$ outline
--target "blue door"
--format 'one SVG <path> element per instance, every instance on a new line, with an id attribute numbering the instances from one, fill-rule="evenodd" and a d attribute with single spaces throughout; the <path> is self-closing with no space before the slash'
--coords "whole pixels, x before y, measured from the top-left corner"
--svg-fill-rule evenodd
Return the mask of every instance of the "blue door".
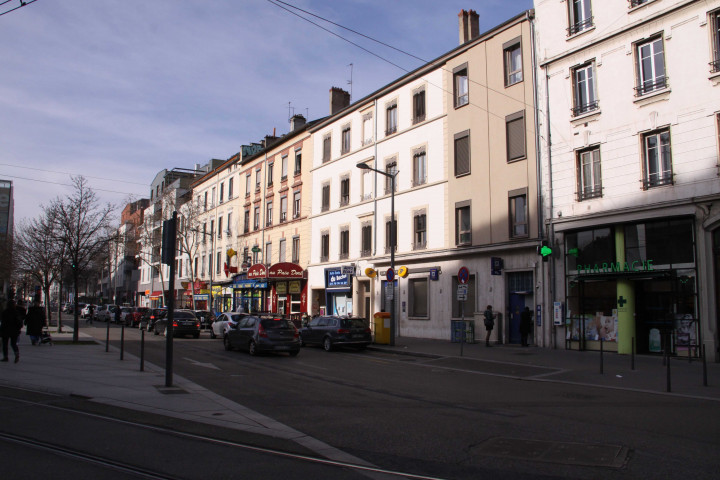
<path id="1" fill-rule="evenodd" d="M 509 331 L 509 343 L 514 344 L 521 344 L 521 335 L 519 329 L 520 325 L 521 313 L 524 309 L 526 305 L 525 302 L 525 296 L 520 294 L 510 294 Z"/>

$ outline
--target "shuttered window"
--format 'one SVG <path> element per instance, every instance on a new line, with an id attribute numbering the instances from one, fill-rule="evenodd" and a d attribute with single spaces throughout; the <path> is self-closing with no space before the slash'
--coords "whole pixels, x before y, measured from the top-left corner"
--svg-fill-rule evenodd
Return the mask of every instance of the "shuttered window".
<path id="1" fill-rule="evenodd" d="M 454 139 L 455 149 L 455 176 L 465 175 L 470 173 L 470 147 L 469 130 L 456 134 Z"/>
<path id="2" fill-rule="evenodd" d="M 517 113 L 506 117 L 506 135 L 508 162 L 525 158 L 526 154 L 525 139 L 524 112 L 519 112 Z"/>

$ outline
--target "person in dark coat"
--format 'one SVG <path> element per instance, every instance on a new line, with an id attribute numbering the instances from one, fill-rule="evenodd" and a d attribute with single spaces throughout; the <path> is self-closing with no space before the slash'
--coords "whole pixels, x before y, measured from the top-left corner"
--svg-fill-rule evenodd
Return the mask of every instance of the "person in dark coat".
<path id="1" fill-rule="evenodd" d="M 0 333 L 2 337 L 3 357 L 0 361 L 7 362 L 8 360 L 8 342 L 10 343 L 15 355 L 15 363 L 19 363 L 19 349 L 17 344 L 17 340 L 21 329 L 22 329 L 22 320 L 19 315 L 13 300 L 9 300 L 7 305 L 0 318 Z"/>
<path id="2" fill-rule="evenodd" d="M 121 320 L 121 308 L 118 306 L 116 306 L 114 312 L 114 322 L 117 324 L 119 324 Z"/>
<path id="3" fill-rule="evenodd" d="M 490 347 L 490 338 L 495 322 L 494 323 L 495 314 L 492 309 L 492 305 L 488 305 L 484 313 L 484 322 L 486 329 L 486 347 Z"/>
<path id="4" fill-rule="evenodd" d="M 519 328 L 521 336 L 521 343 L 523 347 L 529 346 L 528 341 L 528 337 L 531 332 L 533 328 L 532 313 L 527 305 L 521 313 L 520 318 L 520 323 Z"/>
<path id="5" fill-rule="evenodd" d="M 38 344 L 41 338 L 42 330 L 45 325 L 46 321 L 44 308 L 40 307 L 39 302 L 35 301 L 31 307 L 29 308 L 25 318 L 26 332 L 30 337 L 32 345 Z"/>

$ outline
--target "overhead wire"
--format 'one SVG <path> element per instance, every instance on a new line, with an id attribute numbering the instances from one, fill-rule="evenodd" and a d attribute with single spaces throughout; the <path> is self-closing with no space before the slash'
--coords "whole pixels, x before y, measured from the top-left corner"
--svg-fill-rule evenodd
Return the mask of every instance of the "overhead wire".
<path id="1" fill-rule="evenodd" d="M 10 9 L 3 12 L 0 12 L 0 16 L 7 14 L 11 12 L 19 9 L 37 1 L 38 0 L 20 0 L 20 5 L 16 7 Z M 5 2 L 1 3 L 0 2 L 0 6 L 1 6 L 13 0 L 6 0 Z"/>
<path id="2" fill-rule="evenodd" d="M 16 168 L 20 168 L 43 172 L 50 173 L 68 175 L 73 176 L 77 176 L 81 174 L 78 174 L 67 172 L 57 171 L 32 167 L 13 164 L 4 163 L 0 163 L 0 166 L 7 166 Z M 91 176 L 85 175 L 83 173 L 83 177 L 91 179 L 104 180 L 116 182 L 123 183 L 138 185 L 147 186 L 147 183 L 134 182 L 123 180 L 119 180 L 115 178 L 111 178 Z"/>
<path id="3" fill-rule="evenodd" d="M 3 177 L 8 177 L 8 178 L 25 180 L 50 184 L 62 186 L 73 187 L 75 185 L 53 181 L 44 180 L 33 178 L 24 177 L 13 175 L 9 175 L 3 174 Z M 132 192 L 124 192 L 113 190 L 94 188 L 92 190 L 99 191 L 110 193 L 114 193 L 133 196 L 140 195 L 140 194 Z"/>

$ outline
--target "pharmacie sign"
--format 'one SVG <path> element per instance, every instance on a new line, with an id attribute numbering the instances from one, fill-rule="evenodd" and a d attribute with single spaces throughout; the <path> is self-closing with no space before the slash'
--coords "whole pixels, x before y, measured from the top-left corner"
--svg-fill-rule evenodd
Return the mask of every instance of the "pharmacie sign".
<path id="1" fill-rule="evenodd" d="M 649 260 L 637 260 L 630 262 L 607 262 L 592 264 L 577 264 L 577 274 L 601 274 L 612 273 L 635 272 L 641 272 L 654 271 L 653 260 L 647 259 Z"/>

